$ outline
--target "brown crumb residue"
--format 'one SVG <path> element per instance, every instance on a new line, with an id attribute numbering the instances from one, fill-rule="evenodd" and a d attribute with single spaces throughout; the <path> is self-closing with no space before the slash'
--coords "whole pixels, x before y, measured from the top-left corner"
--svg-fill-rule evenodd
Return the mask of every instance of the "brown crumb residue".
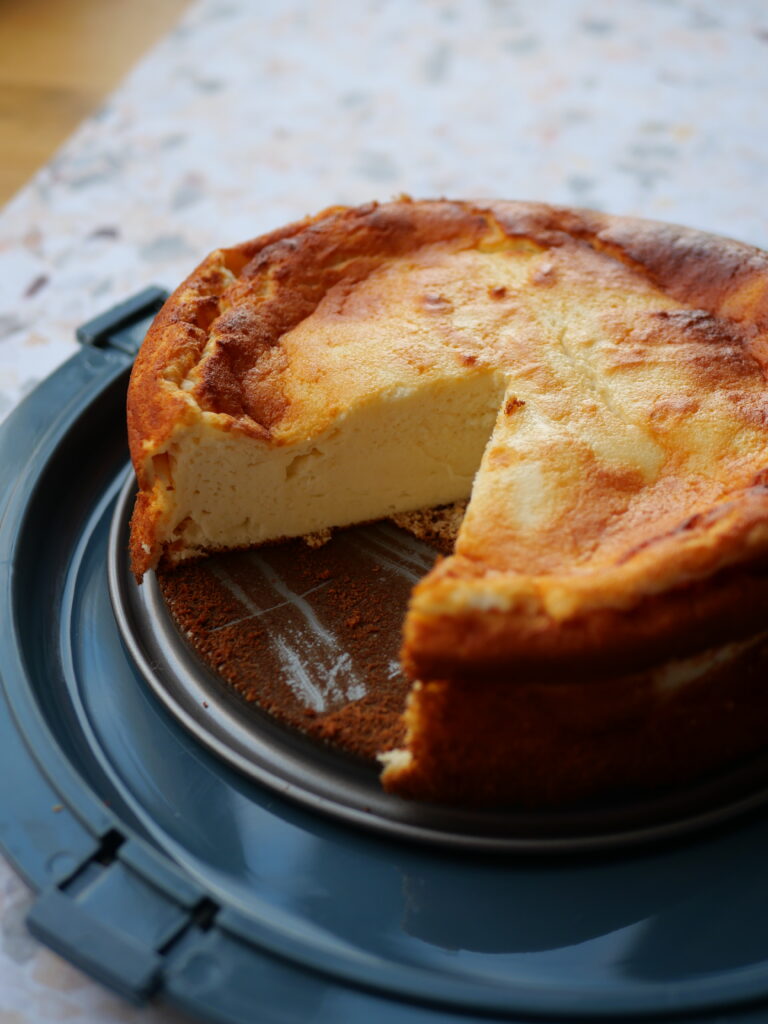
<path id="1" fill-rule="evenodd" d="M 253 551 L 232 552 L 157 572 L 161 590 L 178 628 L 206 664 L 245 699 L 285 725 L 364 760 L 374 761 L 377 754 L 403 742 L 402 713 L 409 684 L 399 668 L 401 632 L 413 577 L 393 570 L 391 563 L 378 557 L 376 541 L 358 540 L 363 535 L 354 529 L 338 531 L 320 547 L 309 547 L 301 538 Z M 462 504 L 410 514 L 400 524 L 437 550 L 450 550 L 465 508 Z M 316 688 L 305 693 L 297 685 L 284 656 L 285 644 L 292 642 Z M 298 602 L 284 599 L 286 590 L 297 596 Z M 271 589 L 274 577 L 280 579 L 279 591 Z M 322 690 L 322 707 L 313 697 Z"/>
<path id="2" fill-rule="evenodd" d="M 515 397 L 507 399 L 504 408 L 505 415 L 512 415 L 517 410 L 525 406 L 526 402 Z"/>

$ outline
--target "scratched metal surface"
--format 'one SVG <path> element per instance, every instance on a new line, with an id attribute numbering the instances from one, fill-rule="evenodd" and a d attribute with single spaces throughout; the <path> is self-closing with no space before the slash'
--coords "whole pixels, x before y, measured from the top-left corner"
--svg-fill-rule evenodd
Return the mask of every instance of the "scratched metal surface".
<path id="1" fill-rule="evenodd" d="M 372 676 L 362 663 L 368 655 L 347 643 L 339 628 L 349 611 L 326 599 L 325 592 L 338 585 L 338 574 L 353 571 L 356 578 L 371 588 L 370 602 L 389 614 L 390 625 L 402 622 L 411 589 L 435 562 L 435 550 L 391 524 L 381 523 L 362 528 L 338 532 L 323 549 L 313 552 L 320 573 L 327 562 L 336 572 L 307 586 L 301 578 L 292 580 L 293 548 L 276 547 L 207 560 L 206 568 L 238 604 L 233 616 L 211 628 L 211 633 L 232 632 L 243 623 L 257 621 L 262 624 L 270 651 L 261 655 L 278 667 L 281 677 L 301 705 L 321 714 L 369 695 Z M 400 634 L 398 628 L 378 629 L 377 645 L 386 659 L 386 673 L 391 679 L 401 677 L 399 660 Z"/>

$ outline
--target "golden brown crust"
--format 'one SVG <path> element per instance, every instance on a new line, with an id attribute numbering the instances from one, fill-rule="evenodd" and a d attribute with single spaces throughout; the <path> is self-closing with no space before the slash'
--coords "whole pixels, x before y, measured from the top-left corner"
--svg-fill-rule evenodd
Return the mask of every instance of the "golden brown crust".
<path id="1" fill-rule="evenodd" d="M 281 338 L 315 310 L 323 297 L 340 282 L 351 288 L 384 262 L 431 244 L 465 237 L 468 245 L 478 240 L 487 229 L 486 220 L 470 208 L 450 203 L 371 205 L 351 210 L 336 210 L 322 215 L 303 225 L 300 232 L 258 248 L 256 255 L 246 264 L 225 297 L 226 307 L 212 326 L 208 342 L 214 341 L 200 365 L 195 395 L 202 409 L 225 413 L 241 423 L 255 422 L 269 429 L 285 414 L 286 404 L 281 385 L 285 365 L 279 345 Z"/>
<path id="2" fill-rule="evenodd" d="M 747 323 L 751 329 L 763 329 L 768 323 L 768 254 L 747 244 L 681 226 L 637 218 L 616 216 L 584 209 L 571 209 L 532 203 L 499 202 L 488 205 L 506 235 L 528 238 L 545 247 L 581 242 L 618 260 L 645 276 L 662 290 L 685 304 L 735 321 Z"/>
<path id="3" fill-rule="evenodd" d="M 429 682 L 413 689 L 405 719 L 410 730 L 410 762 L 405 766 L 393 764 L 382 776 L 385 788 L 407 798 L 476 806 L 542 806 L 620 794 L 624 797 L 690 782 L 760 749 L 768 742 L 768 691 L 763 683 L 768 662 L 768 646 L 764 639 L 685 686 L 666 689 L 651 673 L 582 682 L 562 675 L 559 681 L 539 684 L 487 678 Z"/>
<path id="4" fill-rule="evenodd" d="M 158 393 L 157 380 L 173 371 L 189 374 L 215 332 L 216 348 L 205 360 L 196 391 L 201 407 L 229 415 L 246 431 L 256 422 L 268 427 L 276 417 L 274 408 L 261 404 L 258 365 L 286 332 L 309 315 L 329 289 L 343 279 L 352 286 L 379 264 L 427 245 L 464 237 L 468 244 L 506 237 L 527 239 L 541 248 L 586 245 L 633 266 L 661 289 L 686 304 L 747 325 L 746 344 L 755 359 L 763 362 L 765 339 L 758 334 L 768 320 L 768 255 L 752 247 L 681 227 L 533 203 L 402 202 L 353 208 L 335 208 L 238 246 L 211 254 L 170 297 L 147 335 L 133 370 L 129 408 L 130 443 L 138 473 L 143 463 L 141 445 L 146 438 L 157 439 L 173 427 L 182 404 Z"/>
<path id="5" fill-rule="evenodd" d="M 128 445 L 139 486 L 139 493 L 131 524 L 131 557 L 134 574 L 140 579 L 147 570 L 157 564 L 160 554 L 157 538 L 157 521 L 160 515 L 154 492 L 158 485 L 153 459 L 183 422 L 195 414 L 179 390 L 182 381 L 200 359 L 208 338 L 210 327 L 220 312 L 222 296 L 236 274 L 264 247 L 275 244 L 301 229 L 303 223 L 297 223 L 231 249 L 215 251 L 173 292 L 153 322 L 135 360 L 130 380 L 127 404 Z"/>
<path id="6" fill-rule="evenodd" d="M 133 567 L 138 576 L 159 559 L 158 526 L 163 514 L 157 491 L 169 486 L 162 457 L 169 437 L 191 417 L 212 413 L 222 429 L 242 432 L 267 443 L 288 414 L 281 337 L 309 316 L 332 287 L 352 292 L 377 266 L 432 245 L 492 250 L 515 238 L 561 258 L 559 266 L 581 266 L 607 288 L 653 287 L 689 308 L 657 311 L 650 326 L 630 333 L 619 351 L 623 362 L 645 358 L 649 331 L 658 347 L 674 348 L 682 335 L 696 351 L 684 355 L 687 374 L 708 390 L 727 377 L 741 418 L 765 425 L 768 411 L 753 378 L 764 373 L 768 316 L 768 256 L 751 247 L 682 228 L 535 203 L 403 201 L 354 209 L 336 208 L 243 245 L 212 254 L 171 297 L 151 329 L 134 367 L 128 402 L 129 438 L 140 489 L 132 530 Z M 764 487 L 753 478 L 714 498 L 703 491 L 691 514 L 676 520 L 675 505 L 657 533 L 649 532 L 648 515 L 599 561 L 562 578 L 556 564 L 539 574 L 514 565 L 514 552 L 494 564 L 501 550 L 461 553 L 417 587 L 407 629 L 405 658 L 413 673 L 430 676 L 452 664 L 454 673 L 481 663 L 493 668 L 514 657 L 538 663 L 578 656 L 598 667 L 612 649 L 642 651 L 648 633 L 632 612 L 640 604 L 655 623 L 660 650 L 694 647 L 693 635 L 728 615 L 731 591 L 703 615 L 678 594 L 734 566 L 761 560 L 768 551 L 768 501 Z M 612 517 L 643 484 L 641 476 L 614 474 L 588 465 L 582 522 L 601 537 L 608 520 L 591 522 L 590 490 L 603 495 L 603 515 Z M 537 283 L 546 290 L 554 268 L 539 268 Z M 757 602 L 763 608 L 762 583 L 751 582 Z M 525 403 L 514 400 L 507 415 L 518 415 Z"/>
<path id="7" fill-rule="evenodd" d="M 532 682 L 559 679 L 565 671 L 573 681 L 613 677 L 631 665 L 638 670 L 648 669 L 670 658 L 683 658 L 713 645 L 752 636 L 766 623 L 768 606 L 768 561 L 745 568 L 726 570 L 712 577 L 641 600 L 628 609 L 602 608 L 557 622 L 544 615 L 516 618 L 504 612 L 489 610 L 463 614 L 423 617 L 412 610 L 406 619 L 405 668 L 410 678 L 487 678 L 509 684 L 522 678 Z"/>

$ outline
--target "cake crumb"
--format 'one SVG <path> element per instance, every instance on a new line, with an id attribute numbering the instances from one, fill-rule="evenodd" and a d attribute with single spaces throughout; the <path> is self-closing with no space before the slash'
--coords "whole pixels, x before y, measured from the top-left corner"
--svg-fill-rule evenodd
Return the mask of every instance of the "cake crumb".
<path id="1" fill-rule="evenodd" d="M 391 521 L 397 526 L 433 547 L 442 554 L 451 554 L 467 507 L 467 501 L 461 501 L 450 504 L 398 514 L 391 517 Z"/>
<path id="2" fill-rule="evenodd" d="M 331 539 L 332 535 L 332 528 L 326 528 L 315 532 L 304 535 L 302 539 L 307 546 L 314 549 L 321 547 L 328 543 Z"/>

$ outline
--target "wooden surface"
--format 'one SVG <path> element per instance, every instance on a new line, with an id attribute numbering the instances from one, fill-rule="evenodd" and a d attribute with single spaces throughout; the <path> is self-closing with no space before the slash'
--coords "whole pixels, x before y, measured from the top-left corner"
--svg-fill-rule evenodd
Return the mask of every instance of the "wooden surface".
<path id="1" fill-rule="evenodd" d="M 6 202 L 53 153 L 83 118 L 92 113 L 152 44 L 171 28 L 188 5 L 190 0 L 0 0 L 0 203 Z"/>

